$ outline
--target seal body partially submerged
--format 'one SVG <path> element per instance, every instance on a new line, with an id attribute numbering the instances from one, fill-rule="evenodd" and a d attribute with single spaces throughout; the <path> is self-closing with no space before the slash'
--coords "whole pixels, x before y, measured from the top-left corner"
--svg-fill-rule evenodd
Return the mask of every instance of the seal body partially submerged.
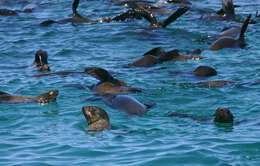
<path id="1" fill-rule="evenodd" d="M 34 66 L 35 64 L 36 66 L 37 67 L 39 71 L 44 71 L 42 72 L 49 71 L 50 71 L 50 68 L 48 64 L 48 55 L 47 51 L 39 50 L 38 50 L 35 55 L 35 59 L 32 65 Z"/>
<path id="2" fill-rule="evenodd" d="M 155 103 L 145 105 L 145 104 L 140 103 L 139 101 L 134 98 L 130 96 L 124 95 L 107 95 L 102 98 L 103 102 L 112 108 L 115 109 L 125 112 L 129 115 L 137 116 L 141 116 L 145 114 L 149 110 L 147 109 L 151 107 L 156 104 L 153 104 Z"/>
<path id="3" fill-rule="evenodd" d="M 85 23 L 83 22 L 89 23 L 106 22 L 110 22 L 110 18 L 106 17 L 102 19 L 96 20 L 89 19 L 80 15 L 79 13 L 78 15 L 77 8 L 79 4 L 79 0 L 74 0 L 73 5 L 72 3 L 72 8 L 73 14 L 72 18 L 69 18 L 56 21 L 52 20 L 43 21 L 43 22 L 39 24 L 42 26 L 47 26 L 54 23 L 67 23 L 71 22 L 72 23 Z"/>
<path id="4" fill-rule="evenodd" d="M 0 16 L 14 16 L 18 15 L 16 11 L 7 9 L 0 9 Z"/>
<path id="5" fill-rule="evenodd" d="M 141 92 L 141 89 L 137 88 L 130 87 L 124 82 L 115 78 L 106 70 L 102 68 L 96 67 L 87 67 L 89 68 L 85 68 L 85 73 L 89 74 L 90 75 L 99 80 L 101 81 L 95 85 L 93 85 L 89 87 L 93 92 L 105 94 L 109 94 L 128 93 L 132 93 Z"/>
<path id="6" fill-rule="evenodd" d="M 18 96 L 9 94 L 5 92 L 1 92 L 0 90 L 0 103 L 26 103 L 37 102 L 43 104 L 45 104 L 53 101 L 57 99 L 56 98 L 58 94 L 58 90 L 50 90 L 36 97 Z"/>
<path id="7" fill-rule="evenodd" d="M 210 46 L 210 50 L 219 50 L 225 48 L 230 48 L 234 47 L 243 48 L 246 46 L 246 43 L 244 39 L 244 34 L 248 26 L 251 16 L 252 15 L 249 15 L 243 25 L 241 29 L 239 38 L 237 39 L 235 39 L 230 36 L 225 36 L 220 38 L 216 41 Z"/>
<path id="8" fill-rule="evenodd" d="M 112 129 L 111 128 L 108 113 L 107 115 L 106 111 L 99 107 L 95 106 L 84 106 L 83 108 L 82 106 L 82 111 L 85 117 L 88 122 L 88 130 L 91 131 L 100 131 Z"/>
<path id="9" fill-rule="evenodd" d="M 215 119 L 214 117 L 214 122 L 223 123 L 233 123 L 234 116 L 233 115 L 229 109 L 227 108 L 218 108 L 215 113 L 214 115 Z"/>
<path id="10" fill-rule="evenodd" d="M 193 83 L 175 83 L 173 84 L 177 86 L 188 87 L 200 87 L 209 88 L 222 87 L 228 85 L 237 84 L 241 84 L 241 83 L 230 81 L 220 80 L 217 80 L 213 81 L 208 81 Z"/>
<path id="11" fill-rule="evenodd" d="M 217 109 L 214 114 L 213 117 L 214 115 L 214 122 L 217 123 L 231 123 L 232 125 L 234 117 L 230 110 L 227 108 L 217 108 Z M 193 120 L 200 121 L 200 122 L 212 120 L 210 119 L 200 118 L 192 115 L 180 113 L 176 113 L 172 112 L 167 115 L 170 117 L 174 117 L 185 118 L 189 118 Z"/>
<path id="12" fill-rule="evenodd" d="M 196 56 L 191 56 L 181 55 L 179 54 L 179 50 L 176 49 L 166 52 L 160 47 L 156 47 L 152 49 L 143 54 L 143 56 L 135 61 L 131 63 L 124 66 L 125 67 L 132 67 L 130 66 L 139 67 L 148 67 L 152 66 L 156 64 L 162 63 L 168 61 L 177 61 L 194 60 L 198 60 L 203 59 L 206 57 Z M 196 50 L 196 54 L 198 51 L 199 50 Z"/>

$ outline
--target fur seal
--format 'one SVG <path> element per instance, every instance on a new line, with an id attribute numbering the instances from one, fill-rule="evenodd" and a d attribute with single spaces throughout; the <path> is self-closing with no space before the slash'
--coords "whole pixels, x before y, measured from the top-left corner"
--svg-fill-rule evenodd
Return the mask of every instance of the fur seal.
<path id="1" fill-rule="evenodd" d="M 162 22 L 158 22 L 154 15 L 149 11 L 140 6 L 139 6 L 135 3 L 129 3 L 129 7 L 131 7 L 136 13 L 144 18 L 148 21 L 150 22 L 150 27 L 153 28 L 164 28 L 173 22 L 178 18 L 188 11 L 191 8 L 187 7 L 183 7 L 179 8 L 165 20 Z"/>
<path id="2" fill-rule="evenodd" d="M 251 13 L 247 18 L 243 25 L 241 29 L 239 38 L 237 39 L 235 39 L 231 37 L 227 36 L 219 38 L 218 40 L 211 45 L 210 50 L 219 50 L 225 48 L 230 48 L 235 47 L 244 48 L 246 45 L 246 43 L 244 39 L 244 34 L 248 26 L 249 20 L 250 22 L 251 15 Z"/>
<path id="3" fill-rule="evenodd" d="M 207 77 L 209 76 L 213 76 L 217 75 L 217 71 L 213 68 L 209 66 L 199 66 L 193 71 L 194 75 L 199 76 Z"/>
<path id="4" fill-rule="evenodd" d="M 102 68 L 94 67 L 87 67 L 89 68 L 85 68 L 85 72 L 95 78 L 101 81 L 95 85 L 93 85 L 89 87 L 93 92 L 105 94 L 110 94 L 117 93 L 115 94 L 122 93 L 132 93 L 141 92 L 141 90 L 142 89 L 129 87 L 126 83 L 113 77 L 109 72 Z"/>
<path id="5" fill-rule="evenodd" d="M 178 86 L 189 87 L 193 87 L 195 86 L 208 88 L 215 87 L 221 87 L 227 85 L 236 84 L 240 84 L 237 82 L 230 81 L 220 80 L 216 80 L 214 81 L 207 81 L 203 82 L 191 83 L 174 83 L 174 85 Z"/>
<path id="6" fill-rule="evenodd" d="M 165 14 L 170 13 L 170 10 L 166 9 L 163 9 L 158 7 L 153 5 L 155 3 L 150 1 L 136 0 L 123 1 L 119 0 L 113 0 L 113 3 L 117 5 L 121 5 L 125 7 L 129 7 L 129 3 L 132 4 L 130 3 L 135 3 L 139 6 L 140 6 L 145 9 L 153 13 L 160 14 Z"/>
<path id="7" fill-rule="evenodd" d="M 198 60 L 203 59 L 206 57 L 196 56 L 191 56 L 181 55 L 179 54 L 179 50 L 176 49 L 166 52 L 160 47 L 156 47 L 144 53 L 142 57 L 131 63 L 123 66 L 124 67 L 132 67 L 130 66 L 139 67 L 148 67 L 152 66 L 156 64 L 162 63 L 166 61 L 175 61 L 194 60 Z M 195 51 L 198 52 L 198 50 Z"/>
<path id="8" fill-rule="evenodd" d="M 130 96 L 124 95 L 105 95 L 102 97 L 102 101 L 107 105 L 114 109 L 125 112 L 129 115 L 137 116 L 141 116 L 145 114 L 148 110 L 148 108 L 150 108 L 155 105 L 155 103 L 151 103 L 143 104 L 138 101 L 134 98 Z"/>
<path id="9" fill-rule="evenodd" d="M 215 116 L 214 121 L 214 122 L 223 123 L 233 123 L 234 116 L 233 115 L 229 109 L 227 108 L 218 108 L 215 113 L 214 116 Z"/>
<path id="10" fill-rule="evenodd" d="M 171 74 L 175 74 L 173 75 L 179 74 L 192 75 L 202 77 L 208 77 L 217 75 L 217 71 L 213 68 L 209 66 L 199 66 L 192 72 L 176 71 L 174 71 L 170 70 L 169 73 Z"/>
<path id="11" fill-rule="evenodd" d="M 58 94 L 58 90 L 50 90 L 36 97 L 18 96 L 12 95 L 5 92 L 0 91 L 0 103 L 24 103 L 39 102 L 37 103 L 45 104 L 53 101 L 57 99 L 56 98 Z"/>
<path id="12" fill-rule="evenodd" d="M 233 121 L 234 117 L 230 110 L 227 108 L 217 108 L 217 109 L 214 115 L 214 122 L 217 123 L 229 123 L 233 124 Z M 187 114 L 177 113 L 172 113 L 174 112 L 170 113 L 169 112 L 168 116 L 171 117 L 190 118 L 197 121 L 203 122 L 204 121 L 208 121 L 212 119 L 208 119 L 200 118 Z"/>
<path id="13" fill-rule="evenodd" d="M 78 14 L 77 9 L 77 8 L 79 4 L 79 0 L 74 0 L 73 5 L 72 3 L 72 8 L 73 14 L 72 18 L 69 18 L 56 21 L 52 20 L 48 20 L 41 23 L 39 24 L 42 26 L 47 26 L 54 23 L 70 23 L 68 22 L 75 23 L 89 23 L 106 22 L 110 22 L 110 18 L 106 17 L 102 19 L 96 20 L 89 19 Z"/>
<path id="14" fill-rule="evenodd" d="M 107 115 L 106 111 L 99 107 L 95 106 L 84 106 L 83 108 L 82 106 L 82 111 L 85 117 L 88 122 L 88 130 L 91 131 L 97 131 L 110 130 L 111 128 L 108 113 Z"/>
<path id="15" fill-rule="evenodd" d="M 260 81 L 259 80 L 252 82 L 238 82 L 222 80 L 216 80 L 212 81 L 208 81 L 193 83 L 175 83 L 172 85 L 187 87 L 203 87 L 207 88 L 216 87 L 222 87 L 228 85 L 232 85 L 241 86 L 249 84 L 250 85 L 259 85 L 260 83 Z"/>
<path id="16" fill-rule="evenodd" d="M 16 12 L 17 11 L 6 9 L 0 9 L 0 15 L 3 16 L 15 16 L 19 14 Z"/>
<path id="17" fill-rule="evenodd" d="M 50 71 L 50 68 L 48 64 L 48 55 L 47 51 L 39 50 L 38 50 L 35 55 L 35 59 L 32 65 L 32 66 L 36 65 L 36 67 L 37 67 L 39 71 L 44 71 L 42 72 L 49 71 Z"/>
<path id="18" fill-rule="evenodd" d="M 241 27 L 237 26 L 230 26 L 232 27 L 227 27 L 223 28 L 221 32 L 218 34 L 212 37 L 217 38 L 229 36 L 232 37 L 237 35 L 240 34 L 241 30 Z"/>
<path id="19" fill-rule="evenodd" d="M 235 7 L 240 7 L 236 5 L 234 5 L 232 0 L 222 0 L 222 9 L 218 11 L 215 15 L 203 17 L 203 16 L 199 19 L 205 20 L 209 20 L 226 21 L 234 21 L 239 23 L 243 23 L 245 21 L 238 18 L 236 18 L 235 9 Z M 250 23 L 248 24 L 255 24 L 256 22 L 252 20 L 248 22 Z"/>

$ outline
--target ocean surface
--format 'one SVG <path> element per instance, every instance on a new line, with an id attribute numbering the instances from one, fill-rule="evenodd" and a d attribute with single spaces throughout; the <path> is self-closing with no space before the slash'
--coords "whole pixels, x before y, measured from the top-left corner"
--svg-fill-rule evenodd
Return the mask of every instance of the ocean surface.
<path id="1" fill-rule="evenodd" d="M 255 12 L 260 9 L 260 0 L 251 1 L 233 0 L 242 7 L 236 8 L 236 14 L 245 19 L 250 13 L 257 23 L 249 25 L 245 37 L 248 44 L 245 49 L 224 49 L 217 51 L 210 51 L 209 47 L 216 39 L 208 38 L 219 33 L 224 27 L 232 25 L 243 25 L 232 22 L 197 20 L 202 15 L 209 15 L 221 8 L 221 0 L 192 0 L 192 9 L 166 28 L 150 29 L 147 20 L 135 20 L 126 22 L 104 23 L 81 23 L 56 24 L 46 27 L 38 26 L 41 22 L 50 19 L 57 20 L 72 17 L 71 0 L 47 0 L 37 1 L 30 0 L 28 4 L 24 4 L 17 0 L 0 7 L 12 9 L 36 8 L 32 13 L 21 13 L 17 16 L 0 16 L 0 90 L 12 94 L 28 96 L 36 96 L 50 89 L 56 89 L 60 91 L 56 101 L 45 105 L 34 103 L 0 104 L 0 165 L 21 165 L 32 166 L 53 165 L 57 166 L 72 165 L 145 165 L 149 166 L 158 165 L 166 166 L 179 165 L 202 166 L 216 165 L 221 166 L 260 165 L 260 85 L 253 83 L 260 80 L 260 17 L 255 18 Z M 110 108 L 101 101 L 85 101 L 94 94 L 88 89 L 84 90 L 66 86 L 70 84 L 92 85 L 98 82 L 95 78 L 85 75 L 56 76 L 33 78 L 28 76 L 42 73 L 31 67 L 35 52 L 40 49 L 48 51 L 51 72 L 60 71 L 84 71 L 84 67 L 101 67 L 113 73 L 114 77 L 124 81 L 134 87 L 142 88 L 146 93 L 129 94 L 141 102 L 154 102 L 158 104 L 142 117 L 132 117 L 123 112 Z M 167 62 L 147 68 L 123 68 L 123 66 L 139 58 L 146 52 L 155 47 L 161 47 L 166 51 L 178 49 L 183 53 L 199 48 L 204 51 L 200 54 L 207 59 L 195 61 L 189 61 Z M 77 11 L 82 15 L 92 19 L 99 19 L 103 17 L 114 17 L 127 9 L 110 1 L 100 0 L 82 0 Z M 112 130 L 100 132 L 87 132 L 88 124 L 81 111 L 82 106 L 94 105 L 105 109 L 109 116 Z M 235 117 L 235 125 L 216 124 L 212 121 L 200 122 L 187 118 L 167 117 L 170 112 L 184 113 L 203 118 L 213 118 L 214 111 L 219 107 L 228 107 Z M 193 83 L 210 80 L 225 80 L 244 83 L 240 85 L 230 85 L 216 88 L 188 87 L 176 86 L 176 83 Z M 208 78 L 199 78 L 186 74 L 170 74 L 169 70 L 191 72 L 200 65 L 206 65 L 214 67 L 219 75 Z M 161 0 L 154 5 L 174 11 L 180 6 L 166 4 L 165 0 Z M 164 20 L 170 14 L 156 15 L 158 20 Z"/>

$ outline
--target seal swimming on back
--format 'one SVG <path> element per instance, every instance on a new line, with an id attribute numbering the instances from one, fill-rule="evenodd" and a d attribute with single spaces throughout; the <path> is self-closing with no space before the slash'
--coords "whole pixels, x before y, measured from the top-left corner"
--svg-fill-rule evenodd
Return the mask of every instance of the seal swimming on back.
<path id="1" fill-rule="evenodd" d="M 124 95 L 105 95 L 102 97 L 102 101 L 107 105 L 114 109 L 125 112 L 129 115 L 136 116 L 141 116 L 147 113 L 148 109 L 154 106 L 155 104 L 156 103 L 151 103 L 143 104 L 134 98 L 130 96 Z"/>
<path id="2" fill-rule="evenodd" d="M 96 20 L 89 19 L 78 14 L 77 9 L 77 8 L 79 4 L 79 0 L 74 0 L 73 5 L 72 3 L 72 8 L 73 14 L 72 18 L 69 18 L 56 21 L 52 20 L 48 20 L 41 23 L 39 24 L 42 26 L 47 26 L 54 23 L 70 23 L 68 22 L 75 23 L 82 23 L 84 22 L 89 23 L 106 22 L 110 22 L 110 18 L 107 17 L 102 19 Z"/>
<path id="3" fill-rule="evenodd" d="M 247 18 L 242 27 L 240 33 L 240 35 L 238 39 L 235 39 L 231 37 L 227 36 L 227 37 L 225 36 L 220 38 L 215 42 L 211 45 L 210 50 L 219 50 L 225 48 L 229 48 L 236 47 L 243 48 L 247 45 L 246 44 L 244 37 L 244 34 L 248 26 L 249 20 L 250 22 L 251 15 L 251 13 Z"/>
<path id="4" fill-rule="evenodd" d="M 138 67 L 148 67 L 152 66 L 156 64 L 162 63 L 168 61 L 177 61 L 192 60 L 196 60 L 205 59 L 205 57 L 197 56 L 191 56 L 181 55 L 179 54 L 179 50 L 176 49 L 166 52 L 160 47 L 157 47 L 150 50 L 143 54 L 143 57 L 142 57 L 131 63 L 123 66 L 124 67 L 132 67 L 130 66 Z"/>
<path id="5" fill-rule="evenodd" d="M 108 113 L 107 115 L 106 111 L 99 107 L 95 106 L 84 106 L 83 108 L 82 106 L 82 111 L 85 117 L 88 122 L 88 130 L 91 131 L 97 131 L 110 130 L 111 128 Z"/>
<path id="6" fill-rule="evenodd" d="M 217 123 L 229 123 L 233 124 L 234 118 L 233 114 L 231 112 L 228 108 L 217 108 L 217 109 L 214 115 L 214 122 Z M 172 113 L 174 112 L 170 113 L 169 112 L 168 116 L 171 117 L 190 118 L 197 121 L 208 121 L 212 119 L 205 119 L 196 117 L 191 115 L 179 113 Z"/>
<path id="7" fill-rule="evenodd" d="M 47 51 L 39 50 L 38 50 L 35 55 L 35 59 L 32 65 L 32 66 L 36 65 L 36 67 L 37 67 L 39 71 L 44 71 L 42 72 L 49 71 L 50 71 L 50 68 L 48 64 L 48 55 Z"/>
<path id="8" fill-rule="evenodd" d="M 54 23 L 90 23 L 98 23 L 107 22 L 107 23 L 111 22 L 115 22 L 124 21 L 130 19 L 141 19 L 142 17 L 137 13 L 133 10 L 130 10 L 119 15 L 111 19 L 112 18 L 106 17 L 101 19 L 95 20 L 89 19 L 78 14 L 77 9 L 77 8 L 79 4 L 79 0 L 74 0 L 73 5 L 72 3 L 72 8 L 73 14 L 72 18 L 69 18 L 56 21 L 52 20 L 43 21 L 43 22 L 39 24 L 42 26 L 47 26 Z"/>
<path id="9" fill-rule="evenodd" d="M 36 97 L 18 96 L 9 94 L 9 93 L 4 92 L 0 91 L 0 103 L 28 103 L 35 102 L 43 104 L 45 104 L 53 101 L 57 99 L 56 98 L 58 94 L 58 90 L 50 90 Z"/>

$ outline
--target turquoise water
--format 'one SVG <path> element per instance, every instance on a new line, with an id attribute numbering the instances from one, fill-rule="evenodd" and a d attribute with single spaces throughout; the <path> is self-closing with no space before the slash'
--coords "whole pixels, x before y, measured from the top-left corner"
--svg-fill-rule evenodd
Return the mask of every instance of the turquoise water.
<path id="1" fill-rule="evenodd" d="M 209 46 L 215 40 L 206 38 L 216 34 L 225 26 L 239 24 L 226 22 L 194 20 L 202 15 L 196 9 L 204 9 L 208 11 L 213 11 L 219 9 L 221 5 L 220 1 L 203 0 L 192 1 L 195 9 L 174 22 L 165 29 L 148 29 L 149 22 L 142 20 L 120 23 L 76 24 L 53 25 L 49 27 L 40 27 L 39 23 L 48 19 L 56 20 L 71 17 L 71 1 L 45 0 L 42 8 L 37 8 L 32 14 L 19 13 L 20 16 L 0 17 L 0 91 L 29 96 L 35 96 L 50 89 L 59 89 L 59 95 L 57 101 L 43 106 L 35 103 L 7 104 L 0 104 L 0 165 L 150 165 L 190 165 L 194 166 L 209 165 L 260 165 L 260 117 L 259 113 L 260 109 L 260 85 L 254 85 L 248 84 L 241 86 L 232 85 L 219 88 L 184 87 L 174 86 L 173 83 L 191 82 L 193 83 L 203 80 L 186 75 L 172 75 L 167 71 L 174 70 L 193 71 L 198 65 L 209 65 L 217 69 L 218 75 L 204 80 L 225 80 L 241 82 L 253 82 L 259 79 L 260 67 L 260 24 L 250 25 L 245 37 L 248 44 L 247 49 L 225 49 L 213 52 L 208 50 Z M 89 76 L 60 76 L 36 78 L 29 78 L 28 76 L 41 73 L 28 67 L 32 64 L 35 52 L 39 49 L 47 50 L 49 54 L 49 62 L 52 72 L 67 70 L 83 71 L 85 67 L 95 66 L 104 68 L 115 73 L 115 77 L 122 80 L 135 87 L 143 88 L 148 93 L 144 94 L 140 93 L 130 95 L 142 102 L 156 102 L 157 106 L 153 108 L 143 117 L 129 117 L 124 113 L 110 108 L 100 101 L 88 102 L 84 100 L 94 95 L 88 90 L 80 90 L 70 87 L 63 87 L 69 84 L 79 84 L 88 85 L 97 84 L 97 80 Z M 122 66 L 132 62 L 150 49 L 159 46 L 168 51 L 172 49 L 189 50 L 200 48 L 204 50 L 201 55 L 208 58 L 204 60 L 196 61 L 167 62 L 150 68 L 123 68 Z M 101 132 L 87 132 L 87 123 L 81 111 L 82 106 L 95 105 L 107 110 L 113 130 Z M 95 19 L 107 16 L 113 17 L 126 10 L 120 6 L 115 6 L 111 2 L 94 0 L 90 1 L 82 0 L 78 11 L 86 17 Z M 226 107 L 230 109 L 235 117 L 236 124 L 232 126 L 228 125 L 215 125 L 212 121 L 206 122 L 199 122 L 188 119 L 167 117 L 169 112 L 175 112 L 191 114 L 203 118 L 211 118 L 218 107 Z M 244 18 L 250 13 L 254 14 L 260 6 L 260 0 L 249 2 L 237 0 L 233 3 L 243 6 L 235 10 Z M 6 6 L 10 9 L 22 9 L 22 6 Z M 158 19 L 163 20 L 168 15 L 159 15 Z M 260 18 L 252 18 L 259 22 Z"/>

